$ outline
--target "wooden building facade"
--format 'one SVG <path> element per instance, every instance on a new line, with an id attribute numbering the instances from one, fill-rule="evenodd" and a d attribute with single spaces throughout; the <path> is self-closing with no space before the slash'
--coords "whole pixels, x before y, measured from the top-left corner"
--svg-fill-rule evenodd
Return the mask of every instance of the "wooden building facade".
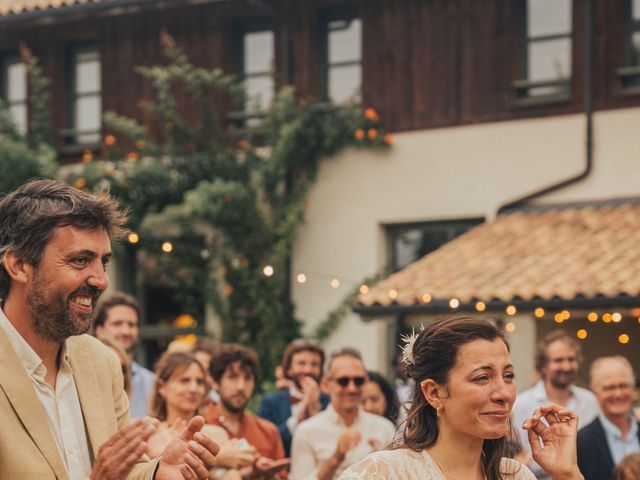
<path id="1" fill-rule="evenodd" d="M 144 120 L 139 104 L 151 96 L 150 85 L 134 72 L 134 66 L 163 62 L 159 37 L 166 30 L 195 64 L 254 77 L 258 90 L 270 89 L 267 80 L 245 70 L 244 48 L 254 48 L 253 58 L 262 57 L 263 78 L 273 73 L 278 83 L 292 83 L 301 97 L 327 99 L 331 80 L 361 83 L 361 94 L 353 98 L 377 109 L 392 132 L 581 112 L 586 107 L 585 96 L 591 92 L 596 110 L 640 105 L 640 60 L 637 53 L 640 11 L 633 0 L 365 0 L 357 1 L 329 0 L 123 1 L 97 1 L 0 15 L 0 52 L 3 96 L 16 103 L 14 82 L 20 79 L 8 67 L 17 60 L 19 44 L 26 44 L 43 63 L 52 88 L 52 110 L 61 148 L 73 153 L 76 142 L 96 148 L 98 134 L 75 138 L 76 130 L 96 129 L 95 109 L 110 110 Z M 80 96 L 95 96 L 85 126 L 73 106 Z M 90 71 L 99 76 L 83 86 L 77 72 Z M 222 110 L 232 109 L 227 99 L 218 98 Z M 261 32 L 250 44 L 245 41 L 248 34 Z"/>

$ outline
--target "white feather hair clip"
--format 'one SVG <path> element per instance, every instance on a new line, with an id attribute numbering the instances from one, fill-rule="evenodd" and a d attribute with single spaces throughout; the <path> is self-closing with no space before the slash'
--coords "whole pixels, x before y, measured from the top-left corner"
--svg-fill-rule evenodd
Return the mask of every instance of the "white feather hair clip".
<path id="1" fill-rule="evenodd" d="M 402 361 L 406 366 L 414 365 L 415 359 L 413 353 L 413 348 L 416 340 L 419 335 L 424 329 L 424 325 L 421 325 L 420 330 L 417 334 L 415 330 L 415 325 L 412 329 L 412 334 L 401 335 L 401 339 L 404 343 L 404 346 L 401 346 L 402 350 Z"/>

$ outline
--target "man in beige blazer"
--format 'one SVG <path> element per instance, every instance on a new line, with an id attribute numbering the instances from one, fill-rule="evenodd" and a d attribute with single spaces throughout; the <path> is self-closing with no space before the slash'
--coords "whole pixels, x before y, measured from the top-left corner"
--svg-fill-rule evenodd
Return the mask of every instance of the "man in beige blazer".
<path id="1" fill-rule="evenodd" d="M 122 234 L 125 217 L 110 196 L 96 197 L 52 180 L 35 180 L 27 183 L 0 201 L 0 479 L 77 480 L 153 479 L 157 480 L 206 479 L 215 462 L 218 446 L 199 432 L 204 422 L 200 416 L 193 419 L 178 439 L 174 440 L 159 458 L 151 461 L 143 455 L 147 439 L 155 429 L 155 423 L 149 418 L 131 423 L 120 365 L 114 355 L 93 338 L 83 334 L 88 330 L 93 309 L 99 296 L 108 286 L 106 268 L 111 256 L 111 238 Z"/>

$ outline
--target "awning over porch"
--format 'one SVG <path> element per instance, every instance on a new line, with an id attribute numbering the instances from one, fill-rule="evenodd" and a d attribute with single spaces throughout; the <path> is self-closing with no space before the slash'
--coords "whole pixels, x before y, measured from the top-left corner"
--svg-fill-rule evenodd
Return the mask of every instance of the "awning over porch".
<path id="1" fill-rule="evenodd" d="M 368 292 L 357 297 L 356 312 L 366 315 L 380 315 L 399 312 L 449 310 L 497 310 L 509 305 L 528 307 L 558 305 L 593 307 L 623 306 L 640 307 L 640 199 L 609 201 L 611 202 L 549 207 L 534 207 L 499 216 L 496 220 L 480 225 L 371 287 Z"/>

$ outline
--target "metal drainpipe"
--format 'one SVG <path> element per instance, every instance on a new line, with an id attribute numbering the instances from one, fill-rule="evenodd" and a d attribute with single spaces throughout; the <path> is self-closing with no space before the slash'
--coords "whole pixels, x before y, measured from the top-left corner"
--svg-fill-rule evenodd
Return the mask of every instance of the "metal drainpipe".
<path id="1" fill-rule="evenodd" d="M 586 152 L 585 167 L 583 171 L 576 176 L 567 179 L 502 206 L 498 210 L 498 215 L 510 210 L 518 208 L 535 198 L 560 189 L 577 182 L 587 177 L 591 172 L 593 164 L 593 50 L 593 44 L 594 28 L 593 21 L 594 17 L 593 12 L 593 0 L 585 0 L 585 41 L 584 54 L 585 68 L 584 72 L 585 80 L 585 98 L 584 109 L 586 116 Z"/>

